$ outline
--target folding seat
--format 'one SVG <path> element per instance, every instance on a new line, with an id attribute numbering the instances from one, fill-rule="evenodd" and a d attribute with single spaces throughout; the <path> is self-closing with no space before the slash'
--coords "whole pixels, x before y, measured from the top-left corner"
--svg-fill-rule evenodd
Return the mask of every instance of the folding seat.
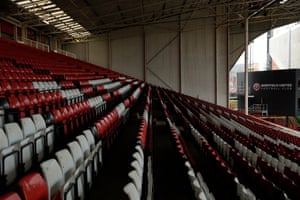
<path id="1" fill-rule="evenodd" d="M 138 191 L 135 185 L 133 185 L 135 184 L 131 182 L 129 183 L 125 186 L 124 186 L 123 190 L 127 196 L 128 196 L 129 200 L 136 200 L 140 199 L 140 196 Z"/>
<path id="2" fill-rule="evenodd" d="M 53 99 L 53 94 L 50 92 L 46 92 L 44 93 L 45 99 L 46 107 L 45 111 L 49 112 L 53 109 L 55 108 L 55 104 L 52 103 L 56 101 Z"/>
<path id="3" fill-rule="evenodd" d="M 74 176 L 75 168 L 75 164 L 72 156 L 68 150 L 66 148 L 55 153 L 55 156 L 62 170 L 64 181 L 64 185 L 62 195 L 63 193 L 64 199 L 75 199 L 75 190 L 74 185 L 75 181 Z"/>
<path id="4" fill-rule="evenodd" d="M 4 176 L 4 185 L 10 185 L 17 177 L 20 171 L 19 169 L 19 165 L 21 156 L 20 149 L 22 146 L 23 134 L 22 132 L 16 123 L 11 123 L 9 124 L 5 124 L 4 126 L 4 130 L 5 130 L 8 143 L 7 144 L 7 148 L 2 149 L 1 154 L 2 160 L 1 158 L 2 171 L 1 176 Z M 6 141 L 4 135 L 3 136 L 4 133 L 2 129 L 0 129 L 2 133 L 1 134 L 2 139 L 0 140 L 3 140 L 3 144 L 5 147 Z M 23 159 L 27 161 L 26 158 L 31 157 L 25 153 L 25 158 Z M 25 144 L 23 144 L 25 149 Z M 30 162 L 29 159 L 28 162 Z M 22 151 L 25 152 L 27 151 Z"/>
<path id="5" fill-rule="evenodd" d="M 21 104 L 18 98 L 14 95 L 10 95 L 8 98 L 9 110 L 6 111 L 6 115 L 5 120 L 7 122 L 11 122 L 18 121 L 20 117 L 20 113 L 19 110 L 21 106 Z"/>
<path id="6" fill-rule="evenodd" d="M 37 161 L 37 159 L 36 155 L 42 154 L 40 153 L 42 152 L 37 152 L 37 150 L 43 151 L 43 149 L 39 149 L 34 145 L 36 144 L 35 140 L 36 128 L 34 123 L 30 117 L 20 118 L 20 123 L 22 128 L 23 136 L 24 138 L 28 138 L 30 143 L 33 143 L 34 149 L 34 154 L 35 154 L 33 159 L 35 160 L 33 161 Z M 26 169 L 24 170 L 26 171 L 30 168 Z"/>
<path id="7" fill-rule="evenodd" d="M 39 173 L 35 172 L 34 172 L 25 176 L 19 180 L 18 185 L 22 194 L 22 195 L 24 198 L 24 200 L 48 200 L 48 191 L 47 184 L 43 178 Z"/>
<path id="8" fill-rule="evenodd" d="M 67 144 L 69 151 L 71 154 L 73 158 L 75 165 L 75 170 L 74 174 L 75 180 L 75 195 L 77 199 L 77 197 L 80 199 L 84 199 L 85 195 L 85 184 L 86 176 L 85 172 L 86 170 L 84 164 L 84 156 L 81 148 L 78 142 L 76 141 L 72 142 Z"/>
<path id="9" fill-rule="evenodd" d="M 20 91 L 27 94 L 33 92 L 37 92 L 37 91 L 34 87 L 32 83 L 32 82 L 23 81 L 19 83 L 20 89 L 23 91 Z"/>
<path id="10" fill-rule="evenodd" d="M 91 152 L 90 147 L 86 138 L 84 135 L 80 135 L 76 137 L 76 139 L 80 145 L 81 148 L 84 156 L 84 164 L 86 171 L 86 180 L 88 185 L 85 185 L 89 188 L 91 188 L 92 184 L 92 176 L 93 158 Z"/>
<path id="11" fill-rule="evenodd" d="M 24 137 L 24 134 L 20 127 L 16 122 L 11 122 L 13 123 L 8 123 L 4 125 L 4 129 L 8 138 L 10 146 L 11 145 L 16 145 L 17 148 L 19 148 L 20 156 L 21 172 L 26 172 L 32 167 L 34 155 L 34 145 L 32 140 L 29 136 L 28 138 Z"/>
<path id="12" fill-rule="evenodd" d="M 35 139 L 36 153 L 39 152 L 38 159 L 40 162 L 44 156 L 43 151 L 40 149 L 44 149 L 45 154 L 49 154 L 49 153 L 53 152 L 54 148 L 55 137 L 54 132 L 54 125 L 48 125 L 48 127 L 45 121 L 45 120 L 41 114 L 36 114 L 32 115 L 32 118 L 36 128 L 37 133 L 35 135 Z"/>
<path id="13" fill-rule="evenodd" d="M 98 174 L 98 165 L 101 165 L 102 163 L 102 142 L 100 141 L 96 144 L 95 145 L 95 140 L 93 135 L 90 129 L 86 129 L 88 130 L 84 130 L 83 133 L 86 138 L 91 150 L 91 156 L 93 160 L 93 170 L 94 174 Z"/>
<path id="14" fill-rule="evenodd" d="M 131 179 L 134 184 L 136 189 L 137 189 L 139 196 L 140 198 L 142 191 L 142 177 L 140 176 L 139 175 L 137 171 L 135 170 L 133 170 L 128 173 L 128 177 Z"/>
<path id="15" fill-rule="evenodd" d="M 144 156 L 137 152 L 136 151 L 133 155 L 133 158 L 137 160 L 138 163 L 143 169 L 144 165 Z"/>
<path id="16" fill-rule="evenodd" d="M 0 177 L 1 183 L 0 181 L 1 188 L 3 188 L 7 185 L 11 184 L 16 178 L 18 174 L 19 154 L 19 149 L 13 145 L 10 145 L 9 141 L 6 134 L 5 133 L 1 127 L 0 130 L 0 169 L 1 169 L 0 173 Z"/>
<path id="17" fill-rule="evenodd" d="M 0 200 L 22 200 L 18 193 L 14 192 L 10 192 L 6 194 L 5 194 L 1 196 L 0 195 Z"/>
<path id="18" fill-rule="evenodd" d="M 41 171 L 44 178 L 47 184 L 48 195 L 48 199 L 50 200 L 50 199 L 54 200 L 55 199 L 61 199 L 61 194 L 64 183 L 63 174 L 61 168 L 58 163 L 55 159 L 50 159 L 46 161 L 45 161 L 40 164 Z"/>
<path id="19" fill-rule="evenodd" d="M 43 112 L 48 111 L 49 111 L 48 103 L 46 99 L 45 93 L 38 93 L 37 92 L 36 97 L 38 101 L 38 113 L 42 114 Z"/>
<path id="20" fill-rule="evenodd" d="M 1 86 L 2 90 L 5 95 L 10 95 L 8 94 L 14 93 L 14 91 L 9 81 L 1 81 Z"/>
<path id="21" fill-rule="evenodd" d="M 8 85 L 9 84 L 11 89 L 10 92 L 11 93 L 21 93 L 22 91 L 22 89 L 20 87 L 18 82 L 16 81 L 6 81 L 8 82 L 4 83 Z M 18 78 L 17 80 L 19 80 Z"/>
<path id="22" fill-rule="evenodd" d="M 20 106 L 21 105 L 19 109 L 20 109 L 20 117 L 22 118 L 30 115 L 29 108 L 31 103 L 30 100 L 27 95 L 19 94 L 18 98 L 20 102 Z"/>

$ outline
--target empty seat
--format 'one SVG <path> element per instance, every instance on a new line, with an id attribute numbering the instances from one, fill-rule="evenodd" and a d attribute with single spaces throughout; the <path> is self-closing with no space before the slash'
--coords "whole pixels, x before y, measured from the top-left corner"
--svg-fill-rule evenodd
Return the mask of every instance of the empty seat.
<path id="1" fill-rule="evenodd" d="M 84 157 L 84 166 L 86 170 L 87 180 L 88 187 L 91 187 L 92 183 L 92 166 L 93 160 L 92 155 L 90 151 L 89 145 L 87 141 L 85 136 L 84 135 L 80 135 L 76 137 L 76 138 L 79 143 L 83 153 Z"/>
<path id="2" fill-rule="evenodd" d="M 6 184 L 10 184 L 16 179 L 19 172 L 19 166 L 21 154 L 20 152 L 21 142 L 23 138 L 23 134 L 20 128 L 17 123 L 9 123 L 4 125 L 4 129 L 8 140 L 8 147 L 10 147 L 2 151 L 3 160 L 2 166 L 2 170 L 3 174 L 6 178 Z M 25 159 L 31 157 L 25 153 L 26 154 Z M 29 159 L 28 162 L 30 162 Z"/>
<path id="3" fill-rule="evenodd" d="M 139 200 L 140 198 L 139 193 L 137 189 L 134 184 L 134 183 L 131 182 L 129 183 L 125 186 L 123 190 L 124 190 L 125 194 L 128 196 L 129 200 Z"/>
<path id="4" fill-rule="evenodd" d="M 29 138 L 30 142 L 34 142 L 35 139 L 34 136 L 36 132 L 36 128 L 31 118 L 29 117 L 24 117 L 26 118 L 21 118 L 20 121 L 23 133 L 23 137 L 25 138 Z M 35 142 L 34 144 L 34 148 L 36 151 Z"/>
<path id="5" fill-rule="evenodd" d="M 1 196 L 0 195 L 0 200 L 22 200 L 18 193 L 14 192 L 10 192 L 6 194 L 5 194 Z"/>
<path id="6" fill-rule="evenodd" d="M 42 173 L 42 174 L 46 181 L 48 190 L 48 199 L 60 199 L 61 197 L 61 191 L 63 187 L 64 182 L 63 178 L 63 174 L 61 168 L 58 163 L 55 159 L 49 159 L 49 160 L 42 162 L 40 166 Z"/>
<path id="7" fill-rule="evenodd" d="M 55 153 L 55 156 L 62 170 L 64 181 L 64 185 L 62 193 L 64 197 L 64 199 L 75 199 L 74 184 L 74 178 L 75 166 L 73 158 L 69 151 L 66 148 Z"/>
<path id="8" fill-rule="evenodd" d="M 17 148 L 13 146 L 9 146 L 9 141 L 7 137 L 2 128 L 0 128 L 0 167 L 1 171 L 0 172 L 1 184 L 1 188 L 3 188 L 7 185 L 13 182 L 17 176 L 18 172 L 19 156 L 19 152 Z"/>
<path id="9" fill-rule="evenodd" d="M 32 173 L 31 173 L 22 178 L 18 183 L 20 189 L 24 198 L 24 200 L 48 200 L 48 190 L 46 182 L 40 174 L 36 172 Z"/>
<path id="10" fill-rule="evenodd" d="M 67 144 L 67 145 L 70 152 L 73 158 L 75 165 L 75 170 L 74 174 L 75 182 L 75 196 L 81 199 L 84 199 L 85 195 L 84 191 L 85 187 L 85 173 L 84 160 L 84 156 L 81 148 L 78 142 L 76 141 L 72 142 Z"/>
<path id="11" fill-rule="evenodd" d="M 34 147 L 32 139 L 28 137 L 29 138 L 24 137 L 24 134 L 20 127 L 16 122 L 11 122 L 13 123 L 8 123 L 4 125 L 4 128 L 8 138 L 10 145 L 14 145 L 18 146 L 20 153 L 20 164 L 22 164 L 22 171 L 27 171 L 31 168 L 33 163 Z"/>
<path id="12" fill-rule="evenodd" d="M 83 133 L 86 138 L 90 148 L 91 152 L 90 158 L 91 157 L 93 161 L 93 173 L 96 175 L 98 172 L 98 165 L 101 164 L 102 160 L 101 159 L 102 155 L 101 154 L 101 144 L 99 145 L 95 145 L 95 140 L 93 135 L 90 129 L 86 129 L 88 130 L 84 130 Z"/>

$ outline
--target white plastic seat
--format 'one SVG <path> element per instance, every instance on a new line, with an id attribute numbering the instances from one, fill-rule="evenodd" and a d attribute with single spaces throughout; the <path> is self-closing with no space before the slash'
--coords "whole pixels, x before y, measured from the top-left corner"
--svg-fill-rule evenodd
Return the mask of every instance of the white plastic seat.
<path id="1" fill-rule="evenodd" d="M 76 139 L 80 145 L 81 148 L 85 159 L 89 157 L 90 155 L 90 147 L 86 138 L 84 135 L 80 135 L 76 137 Z"/>
<path id="2" fill-rule="evenodd" d="M 41 163 L 40 167 L 44 178 L 45 178 L 47 184 L 48 190 L 48 199 L 52 199 L 54 197 L 61 196 L 61 192 L 64 184 L 63 175 L 61 168 L 58 163 L 55 159 L 51 159 Z"/>
<path id="3" fill-rule="evenodd" d="M 144 161 L 141 156 L 138 152 L 135 152 L 133 155 L 133 159 L 134 157 L 142 168 L 144 167 Z"/>
<path id="4" fill-rule="evenodd" d="M 64 180 L 63 195 L 65 198 L 63 199 L 75 199 L 74 185 L 75 181 L 74 176 L 75 168 L 75 164 L 72 156 L 68 150 L 67 149 L 63 149 L 55 153 L 56 160 L 57 160 L 61 168 Z"/>
<path id="5" fill-rule="evenodd" d="M 78 142 L 76 141 L 72 142 L 67 144 L 67 145 L 72 156 L 74 161 L 75 167 L 74 177 L 76 186 L 77 188 L 77 194 L 74 194 L 80 198 L 78 199 L 84 199 L 84 188 L 85 184 L 84 177 L 85 170 L 84 163 L 84 156 L 81 148 Z"/>
<path id="6" fill-rule="evenodd" d="M 9 142 L 9 146 L 14 146 L 17 151 L 18 149 L 19 153 L 19 164 L 22 164 L 23 166 L 24 171 L 26 171 L 30 169 L 33 163 L 34 146 L 33 145 L 32 141 L 30 141 L 30 138 L 25 138 L 23 137 L 23 133 L 20 127 L 16 122 L 11 122 L 13 123 L 8 123 L 4 125 L 4 129 L 7 136 Z"/>
<path id="7" fill-rule="evenodd" d="M 125 186 L 123 190 L 124 190 L 125 194 L 128 196 L 129 200 L 139 200 L 140 198 L 139 193 L 137 189 L 133 183 L 131 182 L 129 183 Z"/>
<path id="8" fill-rule="evenodd" d="M 143 169 L 140 165 L 137 160 L 135 160 L 131 162 L 131 166 L 135 169 L 140 177 L 144 176 L 143 175 Z"/>
<path id="9" fill-rule="evenodd" d="M 29 138 L 30 142 L 33 144 L 34 150 L 38 148 L 35 147 L 35 139 L 34 135 L 36 134 L 36 128 L 31 118 L 29 117 L 24 117 L 26 118 L 21 118 L 20 121 L 22 127 L 23 135 L 24 138 Z M 37 150 L 43 151 L 43 149 L 39 149 Z M 25 170 L 26 171 L 29 169 Z"/>
<path id="10" fill-rule="evenodd" d="M 9 146 L 9 142 L 7 136 L 4 132 L 2 128 L 0 128 L 0 172 L 0 176 L 6 179 L 4 183 L 4 185 L 8 185 L 10 184 L 16 179 L 17 175 L 17 171 L 19 162 L 18 158 L 19 152 L 14 146 Z"/>
<path id="11" fill-rule="evenodd" d="M 90 129 L 86 129 L 88 130 L 84 130 L 83 133 L 86 138 L 89 145 L 91 151 L 91 155 L 90 157 L 92 158 L 93 162 L 93 171 L 96 175 L 98 172 L 98 165 L 99 157 L 98 159 L 99 154 L 98 153 L 98 149 L 96 147 L 94 138 L 93 134 L 92 134 Z"/>
<path id="12" fill-rule="evenodd" d="M 139 144 L 135 146 L 135 148 L 137 151 L 138 152 L 139 152 L 142 159 L 144 159 L 144 153 L 142 148 L 141 145 L 140 146 Z"/>
<path id="13" fill-rule="evenodd" d="M 36 132 L 34 136 L 35 146 L 35 151 L 37 158 L 38 162 L 41 162 L 43 159 L 45 155 L 45 150 L 46 146 L 52 146 L 53 149 L 54 142 L 54 138 L 50 139 L 48 144 L 46 144 L 46 124 L 44 119 L 41 114 L 35 114 L 31 116 L 34 124 L 35 126 Z"/>
<path id="14" fill-rule="evenodd" d="M 141 178 L 136 170 L 133 170 L 129 172 L 128 177 L 131 178 L 131 179 L 135 186 L 138 192 L 140 198 L 142 191 L 142 176 Z"/>
<path id="15" fill-rule="evenodd" d="M 84 157 L 84 165 L 86 170 L 87 180 L 89 187 L 93 186 L 92 185 L 92 170 L 93 158 L 90 149 L 90 147 L 86 138 L 84 135 L 80 135 L 76 137 L 76 138 L 79 143 L 83 153 Z"/>

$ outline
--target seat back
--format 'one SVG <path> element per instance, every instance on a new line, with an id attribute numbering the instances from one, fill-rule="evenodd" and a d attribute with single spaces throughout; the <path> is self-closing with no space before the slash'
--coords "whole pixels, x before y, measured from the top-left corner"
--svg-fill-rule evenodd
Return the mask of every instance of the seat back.
<path id="1" fill-rule="evenodd" d="M 35 114 L 33 115 L 32 116 L 32 120 L 34 124 L 36 131 L 36 132 L 34 136 L 35 154 L 36 152 L 37 161 L 40 162 L 42 161 L 45 155 L 46 141 L 45 131 L 46 129 L 46 124 L 44 119 L 41 114 Z"/>
<path id="2" fill-rule="evenodd" d="M 46 161 L 45 161 L 40 164 L 40 169 L 41 167 L 42 174 L 46 181 L 48 189 L 48 199 L 52 199 L 52 197 L 54 197 L 58 195 L 61 195 L 61 191 L 63 187 L 64 182 L 63 179 L 63 174 L 61 169 L 58 163 L 55 159 L 50 159 Z"/>
<path id="3" fill-rule="evenodd" d="M 82 165 L 84 159 L 83 157 L 83 153 L 81 148 L 78 142 L 74 141 L 75 142 L 68 143 L 67 145 L 72 156 L 75 164 L 76 169 L 77 168 L 81 165 Z"/>
<path id="4" fill-rule="evenodd" d="M 8 139 L 5 133 L 1 127 L 0 130 L 0 151 L 3 149 L 7 148 L 9 144 L 8 141 Z"/>
<path id="5" fill-rule="evenodd" d="M 90 129 L 86 129 L 88 130 L 84 130 L 83 133 L 86 138 L 87 141 L 89 145 L 91 152 L 95 147 L 95 140 L 93 134 L 92 134 Z"/>
<path id="6" fill-rule="evenodd" d="M 77 140 L 80 145 L 81 148 L 85 159 L 86 158 L 90 155 L 90 147 L 87 140 L 85 136 L 81 135 L 80 135 L 76 137 Z"/>
<path id="7" fill-rule="evenodd" d="M 68 150 L 66 148 L 55 153 L 55 156 L 62 170 L 63 175 L 64 179 L 64 182 L 68 181 L 73 175 L 73 174 L 75 170 L 75 164 L 72 156 Z"/>
<path id="8" fill-rule="evenodd" d="M 2 150 L 3 156 L 7 156 L 4 161 L 3 165 L 2 166 L 4 169 L 4 175 L 6 175 L 8 185 L 10 184 L 17 178 L 18 172 L 19 163 L 22 162 L 19 158 L 21 155 L 20 147 L 22 139 L 23 139 L 23 135 L 22 131 L 17 123 L 14 122 L 10 123 L 4 124 L 4 128 L 6 135 L 8 139 L 8 144 L 9 148 L 5 149 L 5 152 L 3 151 Z M 29 166 L 32 163 L 28 163 Z"/>
<path id="9" fill-rule="evenodd" d="M 19 180 L 18 185 L 23 195 L 24 199 L 25 200 L 31 200 L 35 199 L 40 200 L 48 200 L 48 190 L 46 182 L 40 174 L 36 172 L 29 174 Z"/>
<path id="10" fill-rule="evenodd" d="M 13 145 L 16 144 L 18 145 L 23 138 L 23 133 L 21 129 L 17 123 L 15 122 L 10 122 L 12 123 L 8 123 L 4 124 L 4 129 L 8 139 L 9 143 L 9 145 Z"/>
<path id="11" fill-rule="evenodd" d="M 129 183 L 125 186 L 123 190 L 124 190 L 125 194 L 127 194 L 127 195 L 129 199 L 130 200 L 136 200 L 140 199 L 138 190 L 137 189 L 133 183 L 131 182 Z"/>
<path id="12" fill-rule="evenodd" d="M 6 194 L 5 194 L 2 196 L 0 196 L 0 200 L 22 200 L 18 193 L 14 192 L 10 192 Z"/>
<path id="13" fill-rule="evenodd" d="M 23 134 L 24 138 L 32 136 L 36 133 L 36 129 L 35 125 L 30 117 L 24 117 L 26 118 L 21 118 L 20 120 L 23 132 Z"/>

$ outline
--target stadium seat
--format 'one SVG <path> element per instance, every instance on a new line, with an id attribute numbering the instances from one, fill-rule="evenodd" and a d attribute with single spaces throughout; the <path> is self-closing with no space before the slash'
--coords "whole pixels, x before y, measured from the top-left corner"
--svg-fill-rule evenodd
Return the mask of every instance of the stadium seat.
<path id="1" fill-rule="evenodd" d="M 75 181 L 74 174 L 75 170 L 75 166 L 73 158 L 69 151 L 66 148 L 55 153 L 55 156 L 62 170 L 64 181 L 64 185 L 62 193 L 65 200 L 66 199 L 75 199 L 75 190 L 74 185 Z"/>
<path id="2" fill-rule="evenodd" d="M 85 176 L 86 170 L 84 166 L 84 156 L 81 148 L 78 142 L 77 141 L 73 141 L 73 142 L 67 144 L 69 150 L 73 158 L 75 164 L 75 168 L 76 168 L 74 173 L 75 181 L 75 196 L 81 199 L 83 199 L 85 196 L 85 186 L 86 188 L 85 181 Z"/>
<path id="3" fill-rule="evenodd" d="M 128 196 L 129 200 L 136 200 L 140 199 L 140 196 L 138 191 L 135 185 L 133 185 L 135 184 L 131 182 L 127 184 L 123 189 L 126 195 Z"/>
<path id="4" fill-rule="evenodd" d="M 48 200 L 48 190 L 47 185 L 45 181 L 42 176 L 38 173 L 36 171 L 25 176 L 19 180 L 18 185 L 22 194 L 22 195 L 24 198 L 24 200 Z"/>
<path id="5" fill-rule="evenodd" d="M 76 137 L 76 139 L 80 145 L 81 148 L 84 156 L 84 166 L 86 170 L 87 181 L 86 179 L 88 185 L 85 185 L 89 188 L 91 188 L 92 184 L 92 175 L 93 169 L 92 171 L 93 165 L 93 159 L 88 142 L 85 136 L 84 135 L 80 135 Z"/>
<path id="6" fill-rule="evenodd" d="M 60 199 L 62 196 L 62 190 L 64 182 L 64 177 L 61 168 L 58 163 L 55 159 L 50 159 L 46 161 L 45 161 L 40 164 L 40 166 L 42 173 L 43 177 L 44 177 L 47 184 L 48 194 L 48 199 Z"/>
<path id="7" fill-rule="evenodd" d="M 0 200 L 22 200 L 18 193 L 14 192 L 10 192 L 6 194 L 5 194 L 1 196 L 0 195 Z"/>

